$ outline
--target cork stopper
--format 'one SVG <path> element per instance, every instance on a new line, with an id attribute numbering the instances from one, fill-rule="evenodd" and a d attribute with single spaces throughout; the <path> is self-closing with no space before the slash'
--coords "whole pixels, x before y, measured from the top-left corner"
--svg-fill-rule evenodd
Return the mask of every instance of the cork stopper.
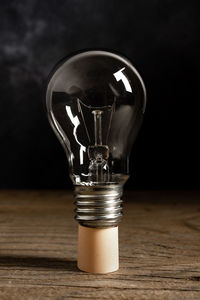
<path id="1" fill-rule="evenodd" d="M 79 225 L 78 234 L 78 268 L 83 271 L 91 273 L 104 274 L 116 271 L 119 267 L 118 237 L 118 227 L 100 228 L 91 228 Z"/>

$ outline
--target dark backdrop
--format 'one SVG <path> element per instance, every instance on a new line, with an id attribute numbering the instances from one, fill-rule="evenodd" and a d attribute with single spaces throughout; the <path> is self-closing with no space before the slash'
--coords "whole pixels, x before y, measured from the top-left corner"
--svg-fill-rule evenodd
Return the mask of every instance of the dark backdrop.
<path id="1" fill-rule="evenodd" d="M 148 98 L 146 114 L 142 128 L 133 149 L 131 157 L 131 179 L 126 186 L 130 188 L 159 189 L 194 189 L 199 188 L 199 151 L 198 147 L 199 133 L 199 112 L 198 108 L 199 94 L 199 40 L 198 23 L 199 15 L 197 5 L 198 1 L 156 0 L 120 0 L 64 0 L 33 0 L 15 1 L 1 0 L 0 5 L 0 76 L 1 82 L 0 97 L 0 188 L 66 188 L 72 185 L 68 176 L 67 161 L 63 150 L 53 133 L 48 123 L 44 109 L 46 78 L 54 65 L 58 60 L 73 51 L 86 48 L 100 47 L 113 49 L 122 53 L 129 57 L 142 76 L 146 85 Z"/>

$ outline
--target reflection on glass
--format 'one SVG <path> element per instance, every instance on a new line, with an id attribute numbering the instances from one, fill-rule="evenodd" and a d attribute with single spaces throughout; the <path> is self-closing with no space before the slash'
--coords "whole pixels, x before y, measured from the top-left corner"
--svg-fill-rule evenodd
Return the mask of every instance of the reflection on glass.
<path id="1" fill-rule="evenodd" d="M 81 144 L 78 140 L 76 130 L 77 132 L 77 127 L 79 126 L 80 122 L 77 116 L 73 117 L 71 110 L 71 108 L 70 107 L 66 105 L 66 110 L 67 114 L 71 121 L 74 126 L 73 133 L 74 136 L 76 141 L 80 146 L 80 163 L 82 166 L 83 162 L 83 152 L 87 151 L 86 150 L 86 147 Z"/>
<path id="2" fill-rule="evenodd" d="M 120 81 L 120 79 L 123 83 L 126 91 L 132 93 L 132 89 L 130 84 L 127 78 L 123 72 L 121 71 L 125 70 L 125 67 L 113 74 L 115 77 L 117 81 Z"/>

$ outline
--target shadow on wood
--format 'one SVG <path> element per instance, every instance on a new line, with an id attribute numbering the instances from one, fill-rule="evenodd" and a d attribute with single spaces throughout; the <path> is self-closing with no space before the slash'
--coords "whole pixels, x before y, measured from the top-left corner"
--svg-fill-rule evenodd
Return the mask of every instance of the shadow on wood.
<path id="1" fill-rule="evenodd" d="M 23 256 L 1 256 L 0 254 L 0 267 L 4 266 L 5 267 L 25 267 L 30 268 L 28 267 L 35 268 L 43 268 L 69 271 L 74 272 L 80 272 L 78 268 L 77 267 L 77 262 L 75 261 L 68 260 L 64 260 L 53 258 L 43 257 Z"/>

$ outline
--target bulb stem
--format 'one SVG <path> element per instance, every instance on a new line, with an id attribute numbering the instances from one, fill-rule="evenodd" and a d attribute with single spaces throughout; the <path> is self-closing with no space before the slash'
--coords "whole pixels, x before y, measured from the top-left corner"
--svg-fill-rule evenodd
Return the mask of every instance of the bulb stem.
<path id="1" fill-rule="evenodd" d="M 95 141 L 95 145 L 102 145 L 102 119 L 101 114 L 102 116 L 103 111 L 99 110 L 93 110 L 92 112 L 94 116 L 94 131 Z"/>

